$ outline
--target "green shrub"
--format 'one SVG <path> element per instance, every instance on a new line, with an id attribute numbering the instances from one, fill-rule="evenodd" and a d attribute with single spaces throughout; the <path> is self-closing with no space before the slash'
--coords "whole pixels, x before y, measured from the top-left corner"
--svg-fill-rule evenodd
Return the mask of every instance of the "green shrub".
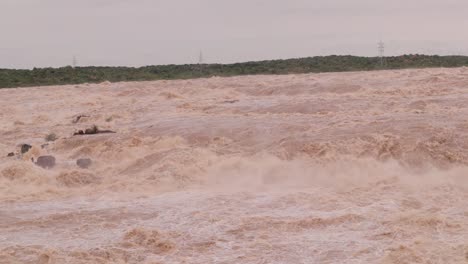
<path id="1" fill-rule="evenodd" d="M 46 134 L 45 139 L 48 143 L 49 142 L 57 140 L 57 137 L 55 133 L 51 133 L 47 135 Z"/>
<path id="2" fill-rule="evenodd" d="M 93 83 L 99 83 L 107 80 L 111 82 L 128 81 L 141 81 L 196 78 L 218 76 L 229 76 L 263 74 L 282 74 L 327 72 L 360 71 L 377 70 L 382 69 L 379 57 L 338 56 L 332 55 L 306 58 L 225 64 L 170 65 L 148 66 L 138 68 L 126 67 L 88 67 L 36 68 L 29 70 L 0 69 L 0 88 L 36 86 Z M 385 69 L 425 68 L 432 67 L 455 67 L 468 66 L 468 56 L 434 56 L 413 54 L 393 57 L 386 57 Z"/>

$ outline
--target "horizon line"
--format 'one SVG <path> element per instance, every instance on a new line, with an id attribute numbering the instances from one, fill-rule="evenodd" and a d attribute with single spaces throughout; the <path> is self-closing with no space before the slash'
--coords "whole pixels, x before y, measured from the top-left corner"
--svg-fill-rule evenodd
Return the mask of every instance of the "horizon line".
<path id="1" fill-rule="evenodd" d="M 373 58 L 377 59 L 381 57 L 379 55 L 373 56 L 345 55 L 340 55 L 333 54 L 329 55 L 324 55 L 301 57 L 294 57 L 283 59 L 271 59 L 255 60 L 235 62 L 225 63 L 215 62 L 211 63 L 207 62 L 201 63 L 184 63 L 178 64 L 174 63 L 170 64 L 151 64 L 139 66 L 132 66 L 116 65 L 112 66 L 108 65 L 80 65 L 72 66 L 74 65 L 54 66 L 43 67 L 21 68 L 6 68 L 0 67 L 0 70 L 23 70 L 46 69 L 58 69 L 70 67 L 73 68 L 86 68 L 90 67 L 101 68 L 131 68 L 136 69 L 148 67 L 169 66 L 180 66 L 213 65 L 233 65 L 237 64 L 258 63 L 272 61 L 280 61 L 295 60 L 315 58 L 334 57 L 352 57 L 369 58 Z M 456 54 L 448 55 L 433 54 L 413 53 L 409 53 L 405 54 L 396 55 L 388 56 L 383 56 L 386 58 L 393 58 L 407 56 L 426 56 L 449 57 L 468 57 L 468 55 L 454 55 Z"/>

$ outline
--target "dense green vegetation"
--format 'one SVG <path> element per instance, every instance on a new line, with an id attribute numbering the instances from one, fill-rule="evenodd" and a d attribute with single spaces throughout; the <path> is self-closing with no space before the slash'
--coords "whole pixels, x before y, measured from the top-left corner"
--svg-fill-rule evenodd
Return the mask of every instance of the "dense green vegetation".
<path id="1" fill-rule="evenodd" d="M 107 81 L 111 82 L 180 79 L 184 79 L 217 76 L 229 76 L 263 74 L 278 74 L 355 71 L 377 70 L 382 68 L 379 63 L 379 58 L 373 57 L 339 56 L 326 56 L 324 57 L 314 57 L 295 59 L 263 61 L 228 64 L 174 65 L 149 66 L 137 68 L 125 67 L 78 67 L 46 68 L 27 70 L 0 69 L 0 88 L 71 84 L 92 83 Z M 386 58 L 385 69 L 423 68 L 432 67 L 453 67 L 468 66 L 468 56 L 438 56 L 416 55 L 404 55 Z"/>

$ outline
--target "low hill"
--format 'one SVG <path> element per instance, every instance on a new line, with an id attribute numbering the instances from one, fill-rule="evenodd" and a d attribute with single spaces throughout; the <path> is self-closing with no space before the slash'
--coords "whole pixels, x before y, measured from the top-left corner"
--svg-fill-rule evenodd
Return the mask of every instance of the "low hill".
<path id="1" fill-rule="evenodd" d="M 328 72 L 363 71 L 385 69 L 423 68 L 438 67 L 453 67 L 468 66 L 468 56 L 440 56 L 418 55 L 405 55 L 393 57 L 386 57 L 384 67 L 380 66 L 380 59 L 375 57 L 338 56 L 315 57 L 281 60 L 275 60 L 229 64 L 204 64 L 147 66 L 138 68 L 128 67 L 88 67 L 36 68 L 28 70 L 0 69 L 0 88 L 71 84 L 90 83 L 96 83 L 106 81 L 114 82 L 125 81 L 138 81 L 184 79 L 218 76 L 234 76 L 241 75 L 274 74 L 309 73 Z"/>

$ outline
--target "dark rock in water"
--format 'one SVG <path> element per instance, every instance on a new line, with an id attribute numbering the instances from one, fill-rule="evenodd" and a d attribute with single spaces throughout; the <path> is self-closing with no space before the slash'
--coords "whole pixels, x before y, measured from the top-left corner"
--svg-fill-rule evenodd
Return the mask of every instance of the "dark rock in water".
<path id="1" fill-rule="evenodd" d="M 228 100 L 224 101 L 224 103 L 228 103 L 232 104 L 240 101 L 238 100 Z"/>
<path id="2" fill-rule="evenodd" d="M 21 153 L 24 154 L 28 152 L 32 147 L 31 145 L 27 144 L 23 144 L 21 147 Z"/>
<path id="3" fill-rule="evenodd" d="M 13 157 L 15 155 L 14 152 L 9 152 L 11 153 L 8 153 L 7 157 Z"/>
<path id="4" fill-rule="evenodd" d="M 97 126 L 93 126 L 93 127 L 85 129 L 85 131 L 81 130 L 78 131 L 73 134 L 74 136 L 81 135 L 92 135 L 99 134 L 112 133 L 116 133 L 116 132 L 109 130 L 100 130 Z"/>
<path id="5" fill-rule="evenodd" d="M 85 132 L 84 133 L 88 135 L 96 134 L 98 133 L 98 129 L 95 125 L 94 127 L 85 129 Z"/>
<path id="6" fill-rule="evenodd" d="M 56 163 L 56 161 L 55 157 L 51 156 L 39 156 L 35 164 L 45 169 L 50 169 L 54 167 Z"/>
<path id="7" fill-rule="evenodd" d="M 77 165 L 81 168 L 85 169 L 89 168 L 92 164 L 92 160 L 88 158 L 81 158 L 83 159 L 78 159 L 76 162 Z"/>

